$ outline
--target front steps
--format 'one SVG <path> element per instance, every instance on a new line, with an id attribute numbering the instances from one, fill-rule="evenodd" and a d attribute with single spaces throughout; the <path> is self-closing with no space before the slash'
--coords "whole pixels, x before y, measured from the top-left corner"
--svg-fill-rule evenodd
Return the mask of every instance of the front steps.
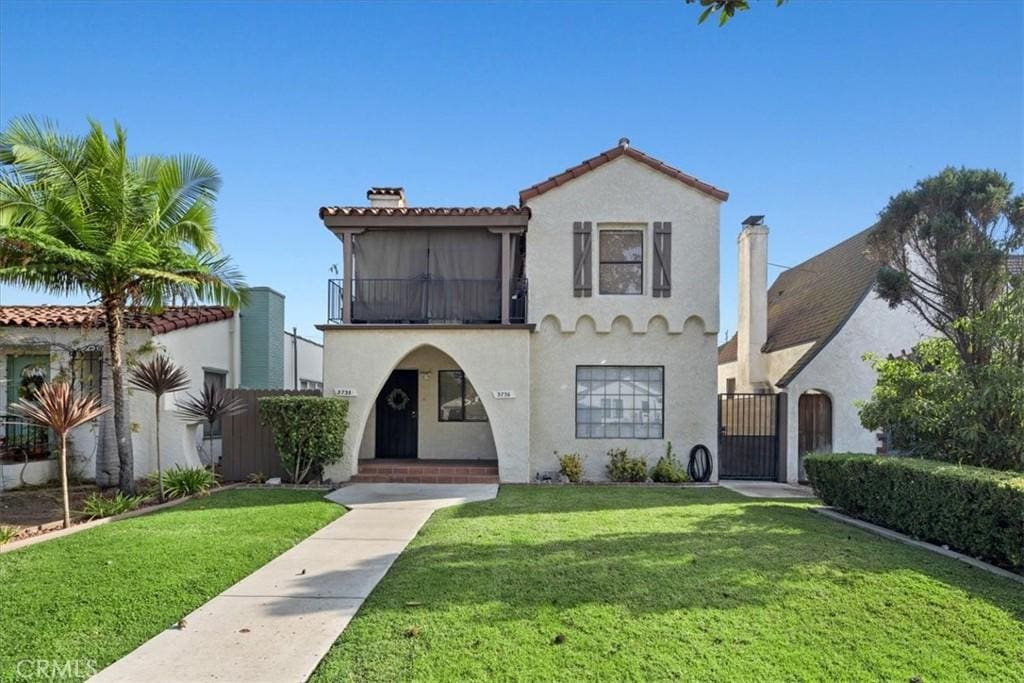
<path id="1" fill-rule="evenodd" d="M 407 459 L 375 459 L 359 461 L 357 474 L 349 481 L 356 483 L 417 483 L 440 484 L 495 484 L 499 482 L 497 461 L 483 460 L 429 460 Z"/>

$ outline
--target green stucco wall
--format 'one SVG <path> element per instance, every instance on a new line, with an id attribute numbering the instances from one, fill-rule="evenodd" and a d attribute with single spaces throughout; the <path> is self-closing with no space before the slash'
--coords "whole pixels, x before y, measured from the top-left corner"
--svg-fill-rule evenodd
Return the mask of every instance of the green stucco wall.
<path id="1" fill-rule="evenodd" d="M 248 302 L 241 310 L 240 367 L 240 383 L 243 388 L 283 389 L 283 373 L 284 351 L 283 345 L 284 313 L 284 295 L 266 287 L 250 288 Z"/>

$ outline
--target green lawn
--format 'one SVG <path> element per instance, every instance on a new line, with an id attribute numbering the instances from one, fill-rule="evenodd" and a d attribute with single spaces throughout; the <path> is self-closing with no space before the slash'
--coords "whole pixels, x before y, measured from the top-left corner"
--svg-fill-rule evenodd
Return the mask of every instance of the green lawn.
<path id="1" fill-rule="evenodd" d="M 497 500 L 438 511 L 383 580 L 318 669 L 313 681 L 374 680 L 591 680 L 852 681 L 933 681 L 1024 680 L 1024 586 L 932 554 L 890 542 L 810 513 L 804 503 L 749 500 L 724 490 L 587 487 L 503 487 Z"/>
<path id="2" fill-rule="evenodd" d="M 95 661 L 100 668 L 119 658 L 344 512 L 344 508 L 324 500 L 322 492 L 283 490 L 238 489 L 195 500 L 169 510 L 106 525 L 63 538 L 0 555 L 0 680 L 17 680 L 16 662 L 23 659 Z"/>

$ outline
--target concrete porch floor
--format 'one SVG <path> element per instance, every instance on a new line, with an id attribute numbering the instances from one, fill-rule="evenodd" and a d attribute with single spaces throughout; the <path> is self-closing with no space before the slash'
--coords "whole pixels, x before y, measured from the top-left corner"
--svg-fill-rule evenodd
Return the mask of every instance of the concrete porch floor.
<path id="1" fill-rule="evenodd" d="M 720 480 L 719 484 L 723 487 L 750 498 L 783 499 L 801 499 L 816 498 L 812 488 L 806 485 L 764 481 Z"/>

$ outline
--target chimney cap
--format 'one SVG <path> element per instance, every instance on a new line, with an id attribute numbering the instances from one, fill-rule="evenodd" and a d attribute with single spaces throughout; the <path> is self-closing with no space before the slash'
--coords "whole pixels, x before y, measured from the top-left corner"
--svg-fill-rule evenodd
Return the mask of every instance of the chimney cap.
<path id="1" fill-rule="evenodd" d="M 619 139 L 618 144 L 619 147 L 627 148 L 630 146 L 630 142 L 629 138 L 625 137 L 623 137 Z"/>
<path id="2" fill-rule="evenodd" d="M 756 226 L 763 225 L 765 216 L 763 215 L 751 215 L 742 222 L 742 226 Z"/>
<path id="3" fill-rule="evenodd" d="M 374 195 L 397 196 L 404 196 L 404 187 L 371 187 L 367 192 L 367 196 L 368 198 Z"/>

